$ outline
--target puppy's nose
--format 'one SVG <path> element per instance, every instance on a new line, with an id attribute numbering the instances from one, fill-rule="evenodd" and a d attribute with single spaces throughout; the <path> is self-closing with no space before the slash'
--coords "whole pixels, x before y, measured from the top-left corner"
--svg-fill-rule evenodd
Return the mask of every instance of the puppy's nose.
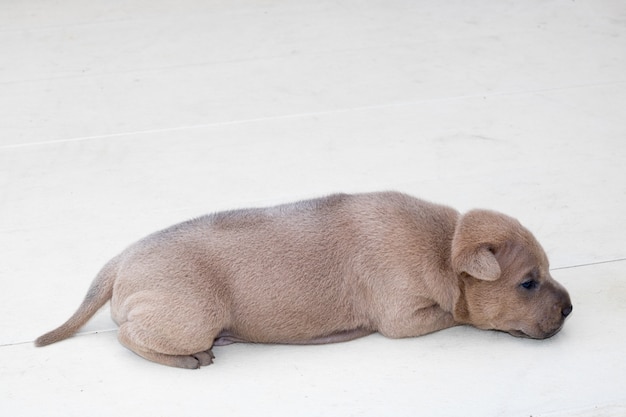
<path id="1" fill-rule="evenodd" d="M 564 318 L 568 316 L 572 311 L 573 310 L 573 306 L 571 304 L 566 306 L 562 309 L 562 314 Z"/>

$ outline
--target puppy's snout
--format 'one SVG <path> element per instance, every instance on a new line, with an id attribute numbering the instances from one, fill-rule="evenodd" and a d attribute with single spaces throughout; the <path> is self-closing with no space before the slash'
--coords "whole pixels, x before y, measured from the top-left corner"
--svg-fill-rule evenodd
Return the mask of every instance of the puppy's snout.
<path id="1" fill-rule="evenodd" d="M 573 308 L 574 307 L 570 304 L 567 304 L 567 305 L 563 307 L 561 313 L 564 319 L 565 318 L 572 312 Z"/>

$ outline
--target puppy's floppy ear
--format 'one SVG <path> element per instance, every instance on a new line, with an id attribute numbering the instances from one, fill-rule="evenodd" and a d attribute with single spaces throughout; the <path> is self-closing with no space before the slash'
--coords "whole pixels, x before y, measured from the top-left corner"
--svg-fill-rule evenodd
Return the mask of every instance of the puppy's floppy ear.
<path id="1" fill-rule="evenodd" d="M 469 212 L 461 217 L 458 221 L 452 243 L 451 260 L 453 269 L 457 274 L 466 273 L 478 279 L 490 281 L 497 280 L 501 274 L 501 269 L 497 259 L 493 251 L 497 238 L 493 233 L 492 213 L 484 210 L 475 210 Z"/>
<path id="2" fill-rule="evenodd" d="M 487 246 L 482 246 L 473 251 L 468 251 L 453 258 L 453 266 L 456 272 L 459 273 L 464 272 L 478 279 L 490 281 L 495 281 L 501 276 L 501 269 L 495 256 Z"/>

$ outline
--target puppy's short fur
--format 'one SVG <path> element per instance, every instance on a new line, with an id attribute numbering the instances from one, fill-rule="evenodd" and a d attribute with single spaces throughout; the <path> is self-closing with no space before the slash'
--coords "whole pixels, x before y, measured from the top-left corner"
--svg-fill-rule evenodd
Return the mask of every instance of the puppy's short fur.
<path id="1" fill-rule="evenodd" d="M 213 362 L 212 346 L 239 342 L 310 344 L 346 341 L 375 332 L 394 338 L 418 336 L 460 324 L 505 331 L 517 336 L 546 339 L 559 331 L 572 308 L 568 292 L 550 276 L 547 256 L 532 234 L 514 219 L 492 211 L 475 210 L 462 215 L 450 208 L 422 201 L 400 193 L 389 192 L 354 195 L 338 195 L 274 207 L 223 212 L 187 221 L 146 237 L 109 261 L 95 278 L 80 308 L 65 324 L 35 340 L 39 347 L 70 337 L 110 298 L 113 319 L 119 324 L 119 341 L 144 358 L 171 366 L 194 368 Z"/>

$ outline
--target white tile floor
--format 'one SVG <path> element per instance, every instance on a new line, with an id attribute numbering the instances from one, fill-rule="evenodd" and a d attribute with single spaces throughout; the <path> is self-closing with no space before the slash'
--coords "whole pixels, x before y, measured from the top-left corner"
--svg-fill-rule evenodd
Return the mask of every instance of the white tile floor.
<path id="1" fill-rule="evenodd" d="M 626 4 L 621 0 L 336 1 L 272 0 L 41 1 L 2 1 L 0 8 L 0 416 L 220 415 L 334 416 L 626 416 Z M 216 364 L 195 372 L 151 364 L 121 347 L 105 307 L 75 339 L 35 350 L 33 338 L 64 321 L 77 306 L 94 274 L 116 252 L 151 231 L 205 212 L 298 199 L 332 192 L 395 189 L 460 208 L 487 207 L 513 214 L 534 231 L 552 258 L 553 275 L 570 289 L 575 311 L 560 334 L 546 341 L 522 340 L 498 333 L 459 327 L 416 339 L 391 340 L 375 335 L 349 343 L 321 346 L 234 345 L 215 349 Z"/>

